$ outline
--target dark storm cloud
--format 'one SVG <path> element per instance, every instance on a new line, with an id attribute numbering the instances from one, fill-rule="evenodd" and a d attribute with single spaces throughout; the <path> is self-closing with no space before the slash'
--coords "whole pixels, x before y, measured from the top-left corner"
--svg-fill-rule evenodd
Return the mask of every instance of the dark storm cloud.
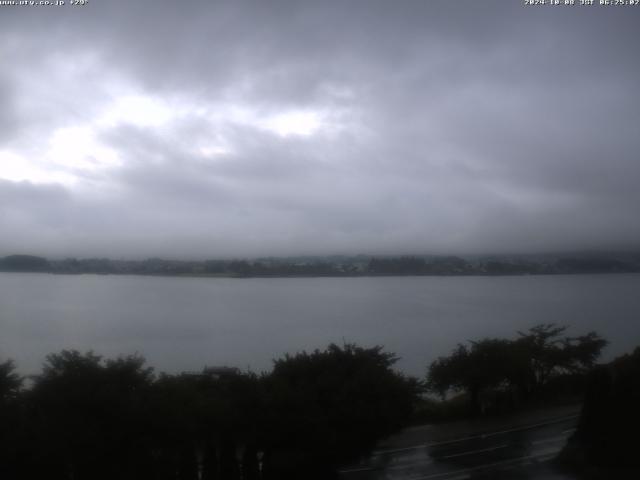
<path id="1" fill-rule="evenodd" d="M 5 253 L 29 239 L 30 248 L 52 254 L 149 255 L 197 256 L 343 252 L 459 252 L 634 247 L 640 239 L 640 226 L 634 216 L 640 200 L 638 148 L 640 140 L 640 66 L 637 54 L 639 8 L 525 6 L 520 2 L 432 2 L 412 1 L 300 2 L 273 0 L 249 2 L 101 2 L 82 8 L 3 9 L 0 19 L 3 70 L 0 74 L 0 162 L 2 227 Z M 48 242 L 37 242 L 41 228 Z M 131 103 L 115 108 L 123 97 Z"/>

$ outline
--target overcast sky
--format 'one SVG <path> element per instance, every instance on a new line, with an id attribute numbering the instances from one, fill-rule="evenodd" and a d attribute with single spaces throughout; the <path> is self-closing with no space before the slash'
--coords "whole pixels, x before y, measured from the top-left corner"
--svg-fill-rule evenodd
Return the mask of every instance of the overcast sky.
<path id="1" fill-rule="evenodd" d="M 538 252 L 553 250 L 632 248 L 640 245 L 640 6 L 524 6 L 522 1 L 347 1 L 305 0 L 203 1 L 90 0 L 86 7 L 0 6 L 0 254 L 29 253 L 51 256 L 166 257 L 184 258 L 339 253 L 409 253 Z"/>

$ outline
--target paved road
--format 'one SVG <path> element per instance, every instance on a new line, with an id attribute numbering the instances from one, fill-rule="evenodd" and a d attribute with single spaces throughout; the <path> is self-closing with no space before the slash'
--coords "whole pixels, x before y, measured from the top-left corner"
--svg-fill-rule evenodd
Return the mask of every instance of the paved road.
<path id="1" fill-rule="evenodd" d="M 341 471 L 341 477 L 345 480 L 458 480 L 476 478 L 503 478 L 552 479 L 557 480 L 571 478 L 554 472 L 547 462 L 557 455 L 573 432 L 579 416 L 575 410 L 562 412 L 562 416 L 537 417 L 535 422 L 512 425 L 494 425 L 494 429 L 485 429 L 445 440 L 432 440 L 448 428 L 442 425 L 434 430 L 425 429 L 422 438 L 426 442 L 391 448 L 381 448 L 363 463 L 346 468 Z M 404 438 L 420 439 L 420 432 L 414 431 L 405 432 Z M 395 443 L 402 446 L 402 435 Z"/>

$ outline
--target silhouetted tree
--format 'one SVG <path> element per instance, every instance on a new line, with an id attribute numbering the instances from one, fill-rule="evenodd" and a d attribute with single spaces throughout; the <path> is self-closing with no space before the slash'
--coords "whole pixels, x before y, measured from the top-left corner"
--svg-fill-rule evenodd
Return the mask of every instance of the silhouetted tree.
<path id="1" fill-rule="evenodd" d="M 19 392 L 23 382 L 23 378 L 15 372 L 15 363 L 10 359 L 0 364 L 0 405 L 15 398 Z"/>
<path id="2" fill-rule="evenodd" d="M 520 359 L 527 358 L 526 369 L 519 378 L 525 381 L 525 385 L 520 385 L 523 389 L 530 393 L 546 385 L 552 376 L 565 373 L 584 373 L 595 364 L 607 342 L 594 332 L 590 332 L 585 335 L 577 337 L 561 337 L 569 327 L 552 324 L 540 324 L 529 329 L 527 333 L 519 332 L 520 338 L 514 343 L 520 354 Z"/>
<path id="3" fill-rule="evenodd" d="M 20 417 L 21 415 L 20 406 L 17 400 L 20 393 L 23 382 L 23 378 L 15 372 L 15 363 L 11 360 L 7 360 L 0 364 L 0 478 L 10 478 L 16 474 L 20 468 L 20 444 L 21 428 Z"/>
<path id="4" fill-rule="evenodd" d="M 511 341 L 498 339 L 486 339 L 479 341 L 471 342 L 470 348 L 460 343 L 449 357 L 440 357 L 429 366 L 428 385 L 430 389 L 439 393 L 444 396 L 449 390 L 460 391 L 465 391 L 469 394 L 472 413 L 479 413 L 481 409 L 480 396 L 484 390 L 499 387 L 507 384 L 514 375 L 512 361 L 515 353 Z"/>
<path id="5" fill-rule="evenodd" d="M 577 430 L 568 443 L 560 457 L 562 463 L 587 472 L 590 478 L 637 478 L 640 471 L 640 460 L 637 447 L 640 428 L 640 360 L 640 346 L 633 353 L 619 357 L 609 364 L 598 366 L 589 373 L 586 395 Z"/>
<path id="6" fill-rule="evenodd" d="M 374 446 L 378 440 L 402 427 L 411 414 L 418 389 L 417 382 L 392 370 L 392 366 L 398 358 L 392 354 L 383 352 L 381 347 L 366 349 L 348 343 L 342 347 L 332 344 L 325 351 L 303 352 L 276 360 L 272 374 L 265 378 L 269 413 L 266 442 L 265 471 L 268 478 L 299 478 L 303 471 L 306 478 L 327 478 L 332 468 L 342 462 L 353 459 Z"/>
<path id="7" fill-rule="evenodd" d="M 244 467 L 244 479 L 254 478 L 257 468 L 256 456 L 262 405 L 259 380 L 255 375 L 241 373 L 234 369 L 205 369 L 201 372 L 176 375 L 161 375 L 154 388 L 153 417 L 163 421 L 155 424 L 155 436 L 160 478 L 174 478 L 177 473 L 181 478 L 222 479 L 234 479 L 239 477 L 240 469 Z"/>
<path id="8" fill-rule="evenodd" d="M 59 480 L 177 480 L 245 480 L 299 478 L 328 478 L 335 467 L 371 449 L 379 439 L 402 427 L 411 415 L 419 383 L 392 370 L 396 357 L 377 347 L 366 349 L 351 345 L 340 347 L 331 344 L 326 350 L 288 356 L 275 362 L 273 372 L 259 376 L 229 368 L 205 368 L 201 372 L 155 376 L 142 357 L 136 355 L 107 360 L 93 353 L 67 350 L 48 356 L 40 374 L 33 377 L 32 388 L 21 390 L 21 378 L 16 374 L 12 361 L 0 365 L 0 478 L 14 480 L 48 479 Z"/>
<path id="9" fill-rule="evenodd" d="M 36 450 L 38 457 L 34 459 L 35 475 L 42 474 L 49 478 L 97 479 L 116 478 L 126 479 L 145 478 L 150 460 L 150 453 L 144 437 L 146 410 L 146 399 L 152 379 L 151 369 L 144 367 L 144 360 L 138 356 L 127 357 L 103 363 L 101 357 L 90 352 L 65 351 L 48 356 L 41 375 L 36 376 L 30 396 L 34 419 Z"/>
<path id="10" fill-rule="evenodd" d="M 519 338 L 515 340 L 497 339 L 488 339 L 470 342 L 470 346 L 459 344 L 449 356 L 439 358 L 430 365 L 427 376 L 427 384 L 430 390 L 444 395 L 451 391 L 463 391 L 469 395 L 471 412 L 477 414 L 482 410 L 480 398 L 483 391 L 500 390 L 518 391 L 526 399 L 547 385 L 550 379 L 567 374 L 584 374 L 593 366 L 607 342 L 594 332 L 578 337 L 561 337 L 568 327 L 559 327 L 553 324 L 542 324 L 533 327 L 525 333 L 519 332 Z"/>

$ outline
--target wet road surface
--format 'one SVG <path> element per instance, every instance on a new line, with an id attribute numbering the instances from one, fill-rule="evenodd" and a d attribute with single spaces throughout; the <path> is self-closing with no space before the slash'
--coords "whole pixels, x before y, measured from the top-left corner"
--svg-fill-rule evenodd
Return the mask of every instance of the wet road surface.
<path id="1" fill-rule="evenodd" d="M 345 480 L 455 480 L 486 478 L 497 479 L 517 478 L 558 480 L 573 478 L 553 471 L 549 463 L 560 451 L 575 429 L 578 419 L 576 408 L 550 413 L 563 413 L 544 418 L 532 417 L 530 422 L 508 425 L 496 423 L 490 430 L 485 427 L 492 425 L 485 424 L 481 430 L 471 431 L 443 426 L 410 429 L 397 437 L 389 448 L 382 447 L 371 455 L 365 462 L 342 469 L 340 475 Z M 448 431 L 458 436 L 439 440 Z M 405 444 L 411 439 L 410 445 Z"/>

